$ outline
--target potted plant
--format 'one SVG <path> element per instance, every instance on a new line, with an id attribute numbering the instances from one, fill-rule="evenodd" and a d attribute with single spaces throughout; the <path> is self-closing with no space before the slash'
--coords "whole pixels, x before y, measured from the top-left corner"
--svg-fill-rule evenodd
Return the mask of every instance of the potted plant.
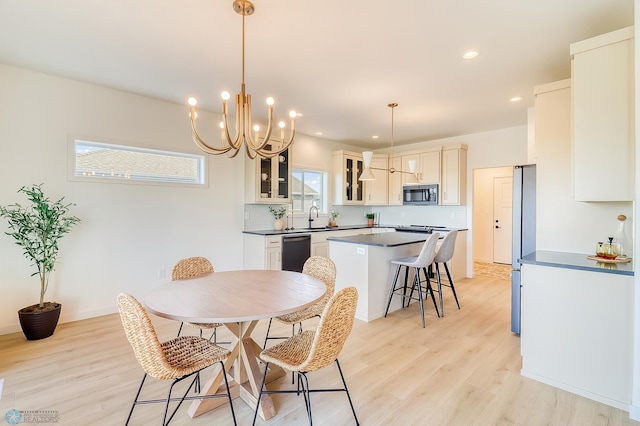
<path id="1" fill-rule="evenodd" d="M 64 196 L 56 201 L 52 201 L 44 195 L 40 185 L 19 188 L 18 192 L 26 195 L 31 204 L 27 206 L 23 206 L 17 203 L 5 206 L 0 206 L 0 216 L 8 220 L 9 230 L 6 234 L 14 238 L 16 244 L 22 248 L 24 256 L 32 262 L 36 270 L 31 276 L 39 275 L 40 281 L 40 303 L 20 309 L 18 313 L 23 332 L 28 340 L 37 340 L 51 336 L 56 328 L 61 309 L 61 304 L 56 302 L 45 302 L 44 298 L 48 287 L 50 273 L 54 268 L 59 249 L 58 242 L 76 224 L 80 222 L 79 218 L 67 214 L 73 203 L 64 203 Z"/>
<path id="2" fill-rule="evenodd" d="M 373 213 L 366 213 L 367 223 L 369 227 L 373 227 L 374 225 L 375 214 Z"/>
<path id="3" fill-rule="evenodd" d="M 339 215 L 339 212 L 335 210 L 331 210 L 330 213 L 330 218 L 328 226 L 331 227 L 336 227 L 338 226 L 336 220 Z"/>
<path id="4" fill-rule="evenodd" d="M 287 206 L 283 205 L 278 208 L 275 208 L 271 206 L 269 206 L 269 211 L 271 212 L 275 219 L 274 224 L 274 229 L 280 231 L 284 229 L 285 225 L 282 219 L 285 216 L 286 212 L 286 207 Z"/>

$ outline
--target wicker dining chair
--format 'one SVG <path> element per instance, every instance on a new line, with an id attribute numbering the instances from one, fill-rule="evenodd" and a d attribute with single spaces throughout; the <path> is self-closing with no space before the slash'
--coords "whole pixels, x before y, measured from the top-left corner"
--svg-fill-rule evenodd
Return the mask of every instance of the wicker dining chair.
<path id="1" fill-rule="evenodd" d="M 311 306 L 295 312 L 280 316 L 275 317 L 276 321 L 292 326 L 292 336 L 295 335 L 295 325 L 299 324 L 299 332 L 302 332 L 302 321 L 321 315 L 322 312 L 328 301 L 334 293 L 336 274 L 336 268 L 334 262 L 329 258 L 318 256 L 312 256 L 304 262 L 302 273 L 307 274 L 324 282 L 327 288 L 325 295 L 322 299 Z M 270 337 L 269 334 L 273 319 L 270 319 L 263 347 L 265 350 L 268 340 L 275 339 L 286 339 L 290 336 Z"/>
<path id="2" fill-rule="evenodd" d="M 200 277 L 214 272 L 214 268 L 209 260 L 203 257 L 190 257 L 188 258 L 182 259 L 175 264 L 172 270 L 171 279 L 173 281 Z M 222 323 L 187 323 L 185 324 L 200 330 L 201 338 L 203 329 L 212 330 L 212 334 L 210 338 L 215 343 L 217 343 L 217 328 L 223 325 Z M 181 322 L 177 336 L 179 336 L 185 323 Z M 225 344 L 230 342 L 219 342 Z"/>
<path id="3" fill-rule="evenodd" d="M 126 336 L 133 349 L 134 355 L 145 372 L 126 421 L 128 425 L 136 405 L 152 403 L 165 403 L 163 425 L 168 425 L 181 405 L 183 401 L 188 400 L 224 397 L 228 398 L 233 419 L 236 425 L 236 419 L 224 365 L 224 361 L 229 357 L 230 351 L 211 342 L 205 338 L 194 336 L 183 336 L 161 343 L 158 339 L 155 329 L 147 313 L 140 303 L 132 296 L 121 292 L 117 298 L 120 315 Z M 227 393 L 223 394 L 187 396 L 199 379 L 199 372 L 204 369 L 217 363 L 221 365 Z M 160 380 L 172 380 L 166 399 L 144 400 L 138 400 L 147 376 L 151 376 Z M 174 385 L 191 376 L 195 376 L 186 391 L 181 398 L 171 398 Z M 180 401 L 170 415 L 167 419 L 170 402 Z"/>
<path id="4" fill-rule="evenodd" d="M 300 386 L 304 397 L 309 422 L 312 426 L 312 420 L 310 392 L 332 392 L 345 391 L 357 425 L 359 423 L 341 367 L 337 359 L 353 326 L 358 295 L 356 287 L 347 287 L 338 292 L 330 298 L 321 314 L 319 323 L 316 330 L 309 330 L 296 334 L 285 341 L 264 350 L 260 354 L 260 359 L 265 363 L 265 367 L 258 400 L 259 402 L 263 394 L 286 393 L 301 393 Z M 298 379 L 298 390 L 277 390 L 269 391 L 264 388 L 269 364 L 274 364 L 282 368 L 297 373 Z M 316 371 L 328 366 L 335 361 L 342 381 L 343 388 L 335 389 L 309 389 L 307 373 Z M 253 425 L 255 425 L 259 405 L 254 413 Z"/>

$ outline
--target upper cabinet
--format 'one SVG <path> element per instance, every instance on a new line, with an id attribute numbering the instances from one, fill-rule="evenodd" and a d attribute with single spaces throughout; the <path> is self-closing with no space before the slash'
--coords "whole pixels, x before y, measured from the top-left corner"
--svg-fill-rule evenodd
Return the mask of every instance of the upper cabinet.
<path id="1" fill-rule="evenodd" d="M 333 205 L 360 205 L 364 204 L 364 182 L 358 181 L 358 178 L 364 169 L 364 164 L 362 156 L 360 153 L 341 150 L 333 152 Z"/>
<path id="2" fill-rule="evenodd" d="M 574 169 L 574 196 L 577 201 L 633 201 L 634 195 L 634 36 L 633 27 L 629 27 L 570 45 L 572 64 L 573 149 Z"/>
<path id="3" fill-rule="evenodd" d="M 408 153 L 402 155 L 402 171 L 410 171 L 409 161 L 416 161 L 416 166 L 415 173 L 420 185 L 421 184 L 439 184 L 441 180 L 441 153 L 442 147 L 438 146 L 424 151 Z M 409 175 L 405 173 L 402 173 L 402 184 L 407 185 L 411 184 L 408 180 Z"/>
<path id="4" fill-rule="evenodd" d="M 291 203 L 291 179 L 292 165 L 290 151 L 289 149 L 272 158 L 268 159 L 257 157 L 253 160 L 245 159 L 245 199 L 247 203 Z"/>
<path id="5" fill-rule="evenodd" d="M 373 170 L 376 179 L 372 181 L 365 181 L 364 185 L 365 205 L 388 205 L 388 192 L 389 172 L 382 170 Z M 388 169 L 388 156 L 385 154 L 374 154 L 371 164 L 371 167 L 377 169 Z"/>
<path id="6" fill-rule="evenodd" d="M 442 154 L 442 168 L 440 192 L 440 205 L 464 205 L 466 201 L 467 161 L 467 145 L 459 145 L 457 146 L 450 146 L 443 147 Z"/>
<path id="7" fill-rule="evenodd" d="M 394 173 L 388 173 L 388 205 L 403 205 L 402 190 L 402 177 L 403 173 Z M 397 170 L 402 170 L 402 158 L 397 156 L 389 159 L 389 166 Z"/>

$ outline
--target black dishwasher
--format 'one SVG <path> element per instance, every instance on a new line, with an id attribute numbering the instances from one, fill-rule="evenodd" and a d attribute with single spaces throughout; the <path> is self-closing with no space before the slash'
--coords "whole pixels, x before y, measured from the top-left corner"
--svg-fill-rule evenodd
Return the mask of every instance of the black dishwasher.
<path id="1" fill-rule="evenodd" d="M 308 234 L 298 234 L 296 235 L 286 235 L 282 237 L 282 270 L 302 272 L 303 266 L 306 260 L 310 257 L 311 247 L 311 236 Z"/>

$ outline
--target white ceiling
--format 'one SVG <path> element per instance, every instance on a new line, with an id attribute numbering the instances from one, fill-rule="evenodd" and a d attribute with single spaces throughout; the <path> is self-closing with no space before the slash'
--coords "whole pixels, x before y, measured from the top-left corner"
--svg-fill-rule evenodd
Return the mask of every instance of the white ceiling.
<path id="1" fill-rule="evenodd" d="M 325 138 L 370 148 L 387 146 L 391 139 L 390 101 L 400 103 L 395 110 L 394 140 L 396 145 L 478 132 L 526 124 L 526 110 L 533 105 L 532 87 L 570 77 L 569 44 L 633 24 L 633 0 L 253 0 L 257 11 L 246 19 L 246 85 L 253 98 L 254 121 L 266 111 L 263 101 L 268 95 L 276 98 L 275 117 L 285 118 L 290 108 L 304 114 L 296 122 L 297 131 L 310 135 L 322 132 Z M 202 108 L 221 113 L 220 92 L 227 89 L 233 95 L 239 91 L 241 78 L 241 17 L 232 10 L 232 0 L 0 0 L 0 62 L 112 87 L 185 105 L 185 126 L 188 126 L 186 98 L 196 96 Z M 481 53 L 475 60 L 462 60 L 461 54 L 470 48 Z M 520 103 L 508 102 L 514 96 L 524 97 Z"/>

